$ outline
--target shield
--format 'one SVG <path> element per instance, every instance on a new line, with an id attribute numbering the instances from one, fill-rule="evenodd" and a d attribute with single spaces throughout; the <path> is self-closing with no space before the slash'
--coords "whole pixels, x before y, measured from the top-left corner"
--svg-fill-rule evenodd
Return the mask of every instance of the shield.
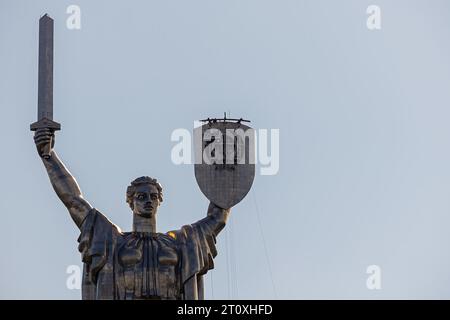
<path id="1" fill-rule="evenodd" d="M 200 127 L 194 129 L 195 165 L 194 167 L 196 180 L 201 191 L 211 202 L 222 208 L 231 208 L 242 200 L 248 193 L 252 185 L 255 174 L 255 134 L 252 128 L 239 122 L 228 121 L 224 120 L 210 121 Z"/>

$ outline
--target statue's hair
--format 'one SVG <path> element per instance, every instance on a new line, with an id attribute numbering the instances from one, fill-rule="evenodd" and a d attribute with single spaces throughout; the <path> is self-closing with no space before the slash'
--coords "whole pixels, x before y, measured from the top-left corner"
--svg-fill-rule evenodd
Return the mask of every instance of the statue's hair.
<path id="1" fill-rule="evenodd" d="M 130 186 L 127 187 L 126 196 L 126 201 L 133 210 L 133 198 L 136 191 L 136 187 L 140 185 L 153 185 L 157 188 L 158 192 L 158 197 L 161 203 L 163 200 L 163 196 L 162 187 L 160 183 L 155 179 L 147 176 L 143 176 L 138 178 L 131 182 Z"/>

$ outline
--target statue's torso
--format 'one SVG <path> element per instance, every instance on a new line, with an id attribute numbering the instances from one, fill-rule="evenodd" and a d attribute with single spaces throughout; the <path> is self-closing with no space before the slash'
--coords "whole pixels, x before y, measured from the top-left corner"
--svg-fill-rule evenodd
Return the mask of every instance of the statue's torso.
<path id="1" fill-rule="evenodd" d="M 118 239 L 118 244 L 117 258 L 123 272 L 123 287 L 126 299 L 179 299 L 181 290 L 179 271 L 179 254 L 175 240 L 167 235 L 159 233 L 148 233 L 128 232 L 121 235 Z"/>
<path id="2" fill-rule="evenodd" d="M 78 248 L 84 264 L 83 273 L 82 297 L 87 300 L 114 299 L 120 300 L 127 299 L 183 299 L 190 300 L 203 299 L 203 276 L 206 272 L 214 267 L 213 260 L 217 253 L 215 245 L 216 225 L 216 220 L 209 216 L 190 225 L 185 225 L 181 229 L 172 231 L 166 234 L 156 233 L 123 232 L 96 209 L 92 209 L 81 225 Z"/>

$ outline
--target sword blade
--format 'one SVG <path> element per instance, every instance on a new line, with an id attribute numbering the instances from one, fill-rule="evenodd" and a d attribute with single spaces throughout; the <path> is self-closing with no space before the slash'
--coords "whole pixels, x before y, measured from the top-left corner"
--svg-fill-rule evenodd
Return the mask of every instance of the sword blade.
<path id="1" fill-rule="evenodd" d="M 46 14 L 39 19 L 39 51 L 38 74 L 38 120 L 45 118 L 52 120 L 53 118 L 53 47 L 54 25 L 53 19 Z"/>

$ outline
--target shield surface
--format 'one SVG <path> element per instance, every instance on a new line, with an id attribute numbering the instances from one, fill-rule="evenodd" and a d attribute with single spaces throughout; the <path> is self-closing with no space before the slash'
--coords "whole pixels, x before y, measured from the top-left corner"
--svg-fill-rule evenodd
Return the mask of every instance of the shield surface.
<path id="1" fill-rule="evenodd" d="M 239 122 L 223 121 L 210 121 L 200 127 L 194 129 L 195 167 L 195 176 L 199 187 L 203 194 L 212 202 L 222 208 L 231 208 L 242 200 L 248 193 L 252 185 L 255 174 L 255 134 L 253 129 Z"/>

